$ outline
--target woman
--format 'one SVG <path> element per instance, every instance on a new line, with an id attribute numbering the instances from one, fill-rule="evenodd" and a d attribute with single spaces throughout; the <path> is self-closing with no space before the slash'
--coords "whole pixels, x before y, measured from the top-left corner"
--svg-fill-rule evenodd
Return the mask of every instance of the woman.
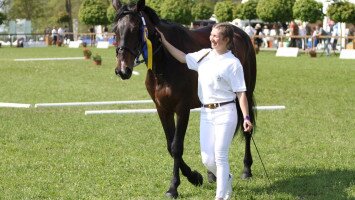
<path id="1" fill-rule="evenodd" d="M 158 30 L 161 36 L 162 43 L 171 54 L 175 58 L 182 63 L 187 63 L 188 68 L 198 72 L 198 95 L 202 104 L 200 122 L 200 139 L 202 162 L 217 178 L 216 200 L 230 199 L 232 194 L 232 176 L 230 173 L 228 158 L 229 148 L 234 135 L 237 122 L 237 112 L 235 102 L 236 97 L 238 98 L 244 118 L 244 124 L 243 122 L 244 131 L 249 132 L 252 130 L 252 124 L 249 117 L 245 83 L 244 79 L 243 68 L 239 60 L 232 54 L 231 50 L 233 46 L 233 36 L 234 34 L 232 25 L 225 23 L 220 23 L 213 26 L 210 36 L 212 49 L 203 49 L 197 52 L 186 54 L 173 46 L 167 41 L 162 33 Z"/>

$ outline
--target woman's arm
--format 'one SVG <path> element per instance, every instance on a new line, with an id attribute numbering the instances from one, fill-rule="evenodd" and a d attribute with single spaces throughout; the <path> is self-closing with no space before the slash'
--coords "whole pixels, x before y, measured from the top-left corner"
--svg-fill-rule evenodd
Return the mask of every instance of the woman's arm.
<path id="1" fill-rule="evenodd" d="M 241 109 L 243 116 L 244 119 L 243 126 L 245 132 L 250 132 L 252 130 L 253 126 L 250 120 L 251 120 L 249 116 L 249 111 L 247 99 L 246 94 L 246 92 L 237 92 L 237 98 L 238 98 Z"/>
<path id="2" fill-rule="evenodd" d="M 161 38 L 161 40 L 163 44 L 172 56 L 180 62 L 182 63 L 186 63 L 186 54 L 180 50 L 176 48 L 172 45 L 166 40 L 164 35 L 156 28 L 157 32 L 160 34 Z"/>

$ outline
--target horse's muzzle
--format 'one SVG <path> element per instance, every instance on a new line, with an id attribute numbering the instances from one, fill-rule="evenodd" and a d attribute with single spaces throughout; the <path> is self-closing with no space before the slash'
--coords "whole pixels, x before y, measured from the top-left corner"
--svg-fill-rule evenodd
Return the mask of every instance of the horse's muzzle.
<path id="1" fill-rule="evenodd" d="M 125 80 L 130 78 L 132 74 L 132 70 L 129 68 L 125 68 L 125 70 L 121 70 L 117 68 L 115 70 L 116 75 L 120 77 L 121 79 Z"/>

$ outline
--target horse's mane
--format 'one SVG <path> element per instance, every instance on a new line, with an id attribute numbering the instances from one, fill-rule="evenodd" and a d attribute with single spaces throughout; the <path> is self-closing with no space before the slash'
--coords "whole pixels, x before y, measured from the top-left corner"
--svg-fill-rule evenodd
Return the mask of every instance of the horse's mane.
<path id="1" fill-rule="evenodd" d="M 190 38 L 189 35 L 190 30 L 180 24 L 163 19 L 160 18 L 157 13 L 153 9 L 148 6 L 145 6 L 143 10 L 145 14 L 149 17 L 150 21 L 156 26 L 163 26 L 169 31 L 164 32 L 165 37 L 169 37 L 169 35 L 179 35 L 178 39 L 175 36 L 175 40 L 171 40 L 170 42 L 175 46 L 178 48 L 180 47 L 181 48 L 185 42 L 191 40 L 191 36 Z"/>

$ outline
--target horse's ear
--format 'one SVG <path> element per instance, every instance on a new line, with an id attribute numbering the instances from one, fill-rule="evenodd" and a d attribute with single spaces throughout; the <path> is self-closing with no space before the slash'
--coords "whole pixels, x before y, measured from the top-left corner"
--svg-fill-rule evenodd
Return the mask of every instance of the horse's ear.
<path id="1" fill-rule="evenodd" d="M 139 0 L 137 3 L 137 9 L 136 7 L 137 11 L 141 11 L 144 10 L 145 6 L 145 0 Z"/>
<path id="2" fill-rule="evenodd" d="M 118 11 L 122 6 L 122 4 L 120 0 L 112 0 L 112 4 L 116 11 Z"/>

